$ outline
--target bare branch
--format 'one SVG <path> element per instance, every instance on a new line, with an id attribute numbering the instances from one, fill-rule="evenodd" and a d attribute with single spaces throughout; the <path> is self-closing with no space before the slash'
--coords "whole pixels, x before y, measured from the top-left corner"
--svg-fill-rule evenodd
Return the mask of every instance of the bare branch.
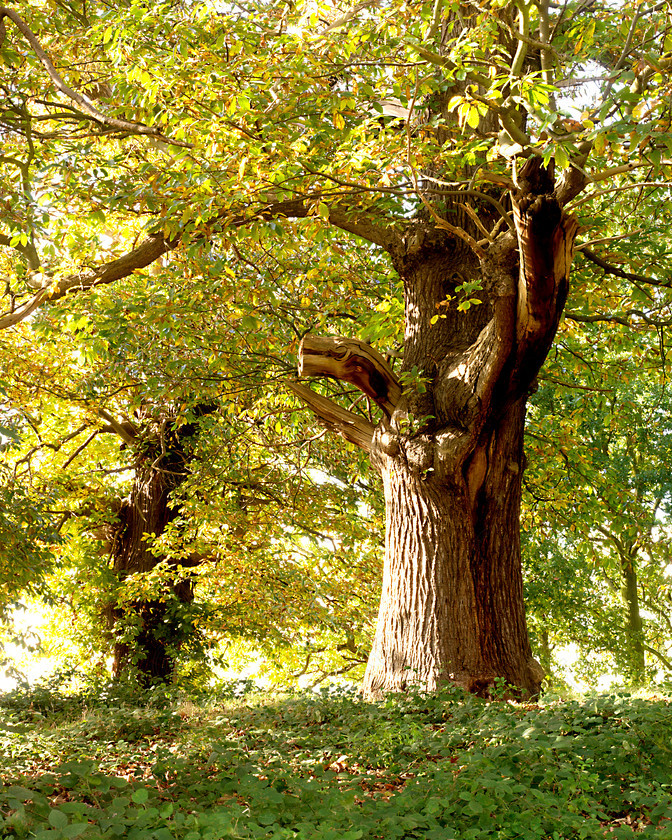
<path id="1" fill-rule="evenodd" d="M 97 429 L 90 434 L 80 446 L 75 449 L 62 466 L 61 468 L 64 472 L 67 468 L 95 438 L 101 431 Z"/>
<path id="2" fill-rule="evenodd" d="M 619 192 L 634 189 L 639 189 L 645 187 L 668 187 L 672 186 L 672 181 L 645 181 L 643 182 L 634 182 L 630 184 L 617 186 L 593 192 L 586 195 L 572 205 L 571 209 L 573 210 L 585 203 L 592 200 L 614 192 Z"/>

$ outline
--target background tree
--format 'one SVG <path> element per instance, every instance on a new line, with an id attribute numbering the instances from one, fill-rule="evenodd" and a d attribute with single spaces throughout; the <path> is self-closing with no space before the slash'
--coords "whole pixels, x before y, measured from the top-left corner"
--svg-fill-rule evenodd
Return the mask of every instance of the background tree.
<path id="1" fill-rule="evenodd" d="M 629 173 L 646 170 L 646 184 L 658 185 L 666 177 L 669 136 L 669 10 L 666 4 L 611 7 L 522 3 L 460 6 L 390 1 L 377 4 L 249 5 L 218 14 L 212 7 L 130 2 L 87 18 L 87 11 L 30 7 L 25 20 L 9 8 L 0 12 L 9 27 L 2 50 L 9 69 L 2 122 L 7 136 L 6 183 L 21 200 L 6 212 L 3 244 L 15 251 L 7 288 L 9 308 L 0 325 L 14 325 L 48 299 L 125 277 L 177 249 L 189 259 L 208 241 L 221 250 L 285 227 L 309 241 L 329 225 L 380 248 L 398 276 L 405 298 L 405 339 L 396 370 L 353 343 L 332 343 L 322 367 L 314 351 L 306 369 L 336 376 L 361 388 L 382 410 L 370 421 L 300 391 L 317 414 L 370 453 L 383 478 L 387 507 L 387 547 L 380 617 L 364 688 L 369 695 L 404 687 L 409 681 L 431 688 L 447 679 L 484 694 L 499 677 L 534 695 L 542 675 L 531 655 L 524 618 L 518 524 L 523 468 L 523 429 L 527 397 L 552 342 L 564 306 L 577 221 L 569 212 L 572 200 L 580 217 L 604 190 L 632 190 Z M 595 87 L 582 89 L 579 108 L 560 96 L 598 75 Z M 323 284 L 305 283 L 316 301 L 323 297 Z M 53 65 L 34 33 L 56 58 Z"/>
<path id="2" fill-rule="evenodd" d="M 211 283 L 212 255 L 173 267 L 156 276 L 136 277 L 122 288 L 98 293 L 94 301 L 81 298 L 76 316 L 63 303 L 3 336 L 12 366 L 7 369 L 7 392 L 15 408 L 16 446 L 5 456 L 18 484 L 53 497 L 50 512 L 64 539 L 52 583 L 67 636 L 71 623 L 87 652 L 114 653 L 113 673 L 139 672 L 144 682 L 202 675 L 203 659 L 235 638 L 275 656 L 285 680 L 289 672 L 304 672 L 307 679 L 360 667 L 368 639 L 380 541 L 370 531 L 370 519 L 379 515 L 368 485 L 365 465 L 325 446 L 319 459 L 310 452 L 325 432 L 305 429 L 284 391 L 274 394 L 273 379 L 287 375 L 287 364 L 275 355 L 304 320 L 329 318 L 328 312 L 317 313 L 309 300 L 297 306 L 290 271 L 299 271 L 289 243 L 280 250 L 251 245 L 243 262 L 234 253 L 217 266 L 219 291 L 226 304 L 226 318 L 200 292 L 203 282 Z M 278 287 L 275 309 L 251 301 L 261 280 Z M 354 318 L 358 307 L 346 305 L 347 293 L 338 292 L 341 310 L 330 318 Z M 321 244 L 322 277 L 334 271 L 329 242 Z M 252 337 L 249 323 L 265 325 Z"/>
<path id="3" fill-rule="evenodd" d="M 636 194 L 639 210 L 636 229 L 632 229 L 632 198 L 625 202 L 610 194 L 595 202 L 596 223 L 607 239 L 581 249 L 580 271 L 583 282 L 575 291 L 554 353 L 544 373 L 529 422 L 528 521 L 529 588 L 534 625 L 556 643 L 564 639 L 578 644 L 587 675 L 615 669 L 636 685 L 670 668 L 669 554 L 668 550 L 670 453 L 667 336 L 670 319 L 670 275 L 667 234 L 670 213 L 666 192 L 642 186 Z"/>

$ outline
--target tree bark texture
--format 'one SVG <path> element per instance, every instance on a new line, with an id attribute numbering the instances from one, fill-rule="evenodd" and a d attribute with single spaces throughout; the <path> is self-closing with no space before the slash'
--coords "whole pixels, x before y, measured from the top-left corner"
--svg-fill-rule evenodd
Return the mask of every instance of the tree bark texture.
<path id="1" fill-rule="evenodd" d="M 501 679 L 519 696 L 535 696 L 539 690 L 544 671 L 533 658 L 526 628 L 521 565 L 519 523 L 523 468 L 523 438 L 527 398 L 553 340 L 566 300 L 576 221 L 565 212 L 551 173 L 534 157 L 523 163 L 512 198 L 515 229 L 475 248 L 474 231 L 460 236 L 430 220 L 411 222 L 389 251 L 404 285 L 406 312 L 404 352 L 400 377 L 405 389 L 392 398 L 386 389 L 384 412 L 366 447 L 382 475 L 387 509 L 386 548 L 378 626 L 363 685 L 364 695 L 373 698 L 414 685 L 430 690 L 449 682 L 486 697 Z M 380 380 L 361 383 L 351 375 L 367 378 L 367 359 L 357 364 L 357 348 L 351 344 L 347 371 L 339 370 L 332 359 L 321 364 L 317 350 L 298 367 L 314 375 L 333 376 L 353 383 L 370 396 L 380 392 Z M 480 288 L 469 295 L 481 300 L 462 311 L 457 307 L 463 284 L 477 282 Z M 335 412 L 318 411 L 311 399 L 304 400 L 336 429 Z"/>
<path id="2" fill-rule="evenodd" d="M 180 612 L 182 607 L 193 600 L 193 584 L 188 572 L 178 571 L 175 561 L 169 561 L 152 550 L 152 540 L 164 533 L 168 524 L 180 514 L 179 506 L 171 502 L 171 497 L 188 475 L 186 442 L 196 431 L 196 423 L 185 424 L 175 431 L 171 422 L 164 419 L 160 422 L 143 422 L 141 437 L 136 443 L 135 477 L 130 495 L 122 504 L 112 547 L 113 570 L 121 582 L 129 582 L 130 577 L 147 575 L 164 562 L 168 567 L 168 583 L 160 583 L 156 596 L 125 600 L 110 609 L 108 617 L 111 629 L 126 638 L 114 642 L 113 675 L 116 679 L 129 669 L 135 669 L 143 684 L 170 680 L 175 666 L 175 658 L 189 628 Z M 183 568 L 195 565 L 189 558 L 179 562 Z"/>
<path id="3" fill-rule="evenodd" d="M 519 525 L 523 460 L 524 396 L 509 405 L 495 428 L 481 440 L 479 448 L 467 459 L 461 445 L 436 453 L 437 440 L 431 440 L 435 460 L 444 460 L 437 471 L 430 465 L 418 469 L 418 448 L 406 445 L 404 454 L 378 454 L 385 489 L 387 520 L 385 562 L 382 593 L 375 638 L 364 681 L 366 696 L 378 697 L 387 692 L 403 690 L 412 685 L 431 690 L 449 682 L 486 697 L 499 679 L 517 688 L 524 697 L 537 694 L 544 673 L 532 656 L 526 629 L 521 566 Z"/>

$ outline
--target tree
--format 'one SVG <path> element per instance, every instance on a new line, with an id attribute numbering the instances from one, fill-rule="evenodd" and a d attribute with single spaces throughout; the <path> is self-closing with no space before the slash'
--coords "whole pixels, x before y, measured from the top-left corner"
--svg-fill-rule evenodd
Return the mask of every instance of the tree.
<path id="1" fill-rule="evenodd" d="M 63 634 L 76 638 L 94 664 L 112 654 L 115 677 L 138 675 L 143 683 L 201 678 L 214 651 L 228 639 L 247 640 L 284 665 L 278 671 L 321 674 L 358 668 L 367 642 L 377 542 L 366 530 L 373 513 L 361 513 L 363 495 L 368 492 L 362 465 L 335 452 L 309 457 L 317 436 L 294 410 L 285 391 L 273 395 L 273 380 L 288 373 L 288 363 L 273 371 L 275 343 L 288 341 L 286 330 L 316 313 L 294 311 L 293 290 L 278 291 L 272 313 L 247 299 L 266 272 L 268 282 L 289 282 L 298 269 L 288 244 L 279 255 L 268 249 L 247 249 L 243 266 L 235 255 L 219 261 L 217 287 L 227 304 L 226 319 L 212 309 L 211 297 L 199 299 L 203 271 L 210 283 L 211 255 L 165 269 L 160 277 L 134 277 L 121 288 L 100 290 L 93 301 L 80 298 L 76 315 L 62 302 L 4 335 L 7 398 L 13 406 L 13 447 L 3 457 L 18 486 L 49 499 L 48 511 L 62 534 L 52 583 Z M 251 318 L 264 326 L 253 339 L 246 326 Z M 355 317 L 340 295 L 341 317 Z M 329 276 L 329 257 L 322 246 L 323 274 Z M 319 475 L 313 480 L 304 467 L 308 460 Z"/>
<path id="2" fill-rule="evenodd" d="M 616 237 L 608 243 L 610 264 L 584 247 L 578 268 L 582 282 L 575 289 L 553 356 L 544 370 L 528 423 L 526 540 L 528 549 L 527 586 L 535 632 L 553 641 L 578 644 L 582 671 L 591 677 L 600 672 L 617 673 L 633 684 L 640 684 L 670 670 L 669 559 L 667 533 L 669 528 L 670 472 L 669 407 L 666 334 L 670 321 L 669 269 L 663 256 L 668 252 L 669 205 L 644 188 L 637 195 L 639 218 L 636 242 L 628 236 L 633 204 L 607 195 L 593 204 L 602 233 Z"/>
<path id="3" fill-rule="evenodd" d="M 305 238 L 318 238 L 329 225 L 383 250 L 404 291 L 405 327 L 398 369 L 349 340 L 304 343 L 303 369 L 355 384 L 380 410 L 370 421 L 302 388 L 295 390 L 322 420 L 364 449 L 382 475 L 387 507 L 386 557 L 378 627 L 363 689 L 371 697 L 415 683 L 430 689 L 447 680 L 484 695 L 499 678 L 526 695 L 536 695 L 543 673 L 531 654 L 525 622 L 520 561 L 519 521 L 526 403 L 563 313 L 578 222 L 569 205 L 584 208 L 606 190 L 631 190 L 641 167 L 654 187 L 666 178 L 669 142 L 669 10 L 666 3 L 612 6 L 513 2 L 460 5 L 423 2 L 256 4 L 220 9 L 174 3 L 148 5 L 132 0 L 110 10 L 60 10 L 53 22 L 39 3 L 24 18 L 8 8 L 0 11 L 13 34 L 5 38 L 6 104 L 0 117 L 10 144 L 5 182 L 20 200 L 4 217 L 3 245 L 14 250 L 17 267 L 7 284 L 11 305 L 0 326 L 13 325 L 48 300 L 122 278 L 179 248 L 189 255 L 208 240 L 220 249 L 303 219 L 291 229 Z M 570 95 L 596 76 L 578 108 Z M 323 292 L 317 277 L 305 292 L 318 301 Z M 105 226 L 114 222 L 119 244 L 104 239 Z"/>

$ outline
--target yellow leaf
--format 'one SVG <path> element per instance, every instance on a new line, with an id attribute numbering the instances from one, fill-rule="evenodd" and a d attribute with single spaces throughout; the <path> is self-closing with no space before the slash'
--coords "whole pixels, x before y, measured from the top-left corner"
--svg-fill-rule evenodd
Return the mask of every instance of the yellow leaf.
<path id="1" fill-rule="evenodd" d="M 596 136 L 594 142 L 594 149 L 597 154 L 602 154 L 606 148 L 607 142 L 605 134 L 601 133 Z"/>
<path id="2" fill-rule="evenodd" d="M 472 128 L 477 129 L 480 121 L 480 116 L 477 108 L 473 107 L 470 107 L 467 116 L 467 124 Z"/>

